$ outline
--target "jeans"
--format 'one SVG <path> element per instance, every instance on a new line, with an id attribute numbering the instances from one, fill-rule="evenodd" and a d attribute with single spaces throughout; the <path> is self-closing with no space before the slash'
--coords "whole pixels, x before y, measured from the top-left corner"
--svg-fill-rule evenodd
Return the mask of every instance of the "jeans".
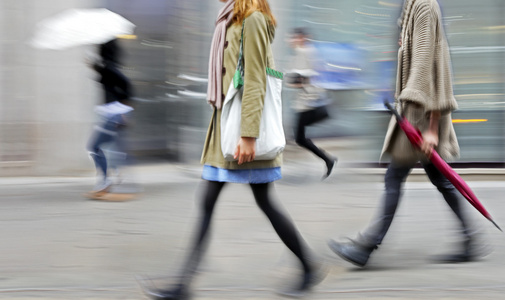
<path id="1" fill-rule="evenodd" d="M 406 178 L 410 172 L 413 166 L 395 166 L 393 162 L 388 168 L 385 177 L 385 195 L 382 202 L 382 208 L 366 230 L 358 235 L 357 242 L 365 246 L 370 247 L 376 246 L 381 244 L 392 222 L 400 200 L 401 188 Z M 432 184 L 435 185 L 459 220 L 461 225 L 463 234 L 467 240 L 470 238 L 471 232 L 468 221 L 464 215 L 460 206 L 461 197 L 459 193 L 449 180 L 443 176 L 433 164 L 429 163 L 421 163 Z"/>
<path id="2" fill-rule="evenodd" d="M 107 170 L 108 168 L 107 159 L 103 150 L 103 145 L 114 142 L 117 148 L 121 148 L 122 143 L 119 139 L 120 133 L 119 127 L 116 119 L 112 118 L 107 120 L 106 120 L 102 126 L 96 126 L 87 148 L 95 164 L 96 169 L 102 173 L 104 178 L 108 177 L 107 176 Z"/>

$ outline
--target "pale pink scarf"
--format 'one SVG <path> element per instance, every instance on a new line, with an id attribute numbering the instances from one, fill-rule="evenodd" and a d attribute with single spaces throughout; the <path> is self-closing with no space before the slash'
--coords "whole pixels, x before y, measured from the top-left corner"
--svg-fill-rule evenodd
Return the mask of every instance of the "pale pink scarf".
<path id="1" fill-rule="evenodd" d="M 222 102 L 222 75 L 224 48 L 226 37 L 226 30 L 232 19 L 235 0 L 228 0 L 225 5 L 220 11 L 216 21 L 216 25 L 214 33 L 210 52 L 207 97 L 207 101 L 212 105 L 219 109 L 221 108 Z"/>

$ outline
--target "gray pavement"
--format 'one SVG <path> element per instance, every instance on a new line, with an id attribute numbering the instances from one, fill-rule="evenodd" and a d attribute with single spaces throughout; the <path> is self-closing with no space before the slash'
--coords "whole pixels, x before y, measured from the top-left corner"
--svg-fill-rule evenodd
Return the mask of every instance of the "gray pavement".
<path id="1" fill-rule="evenodd" d="M 1 235 L 0 252 L 0 299 L 145 299 L 135 280 L 136 276 L 148 275 L 156 279 L 157 284 L 169 284 L 182 260 L 196 219 L 200 185 L 199 174 L 201 167 L 196 164 L 157 164 L 136 167 L 132 170 L 143 191 L 135 200 L 124 202 L 87 201 L 82 195 L 92 186 L 94 180 L 91 173 L 78 177 L 0 178 L 1 197 L 0 216 Z M 434 255 L 454 250 L 458 239 L 455 220 L 441 197 L 422 175 L 413 175 L 407 184 L 401 207 L 383 246 L 372 257 L 367 269 L 358 269 L 336 257 L 326 246 L 326 240 L 354 234 L 364 227 L 373 215 L 382 191 L 382 170 L 359 170 L 345 168 L 345 160 L 331 177 L 321 183 L 323 165 L 310 156 L 296 157 L 288 153 L 283 171 L 285 177 L 275 185 L 276 199 L 290 214 L 308 243 L 331 267 L 329 275 L 306 299 L 503 299 L 505 291 L 505 236 L 467 205 L 468 213 L 482 230 L 482 242 L 495 250 L 481 261 L 457 265 L 437 264 L 429 260 Z M 281 299 L 273 292 L 295 281 L 298 270 L 296 261 L 279 240 L 266 219 L 257 208 L 247 186 L 229 184 L 223 192 L 214 219 L 211 245 L 194 284 L 194 299 Z M 505 226 L 504 186 L 500 176 L 481 180 L 472 172 L 474 177 L 469 183 L 499 224 Z"/>

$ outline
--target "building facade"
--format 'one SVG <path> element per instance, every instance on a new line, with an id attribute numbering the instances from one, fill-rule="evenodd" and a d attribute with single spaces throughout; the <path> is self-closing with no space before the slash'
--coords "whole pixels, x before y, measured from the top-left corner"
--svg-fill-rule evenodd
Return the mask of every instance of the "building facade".
<path id="1" fill-rule="evenodd" d="M 216 0 L 55 0 L 49 1 L 27 0 L 1 0 L 0 8 L 0 176 L 25 175 L 69 175 L 90 174 L 94 169 L 85 149 L 95 118 L 92 108 L 101 101 L 100 87 L 93 72 L 83 63 L 88 51 L 96 51 L 93 46 L 54 51 L 33 49 L 27 43 L 38 21 L 67 9 L 74 8 L 105 7 L 123 15 L 137 25 L 135 39 L 120 40 L 126 51 L 123 70 L 135 85 L 135 125 L 131 128 L 130 144 L 139 157 L 154 157 L 176 161 L 197 161 L 211 112 L 204 99 L 209 47 L 216 15 L 222 4 Z M 352 69 L 354 74 L 331 70 L 337 81 L 356 76 L 361 85 L 342 84 L 331 91 L 335 118 L 314 130 L 314 136 L 335 137 L 343 135 L 359 136 L 370 141 L 370 154 L 366 159 L 377 160 L 388 116 L 379 108 L 383 97 L 391 97 L 393 88 L 398 30 L 396 23 L 403 0 L 278 0 L 270 2 L 279 23 L 273 48 L 278 70 L 289 70 L 290 50 L 286 42 L 292 27 L 307 27 L 315 43 L 331 45 L 341 60 L 324 60 L 328 68 Z M 440 0 L 445 17 L 444 21 L 452 52 L 455 78 L 455 92 L 461 106 L 456 117 L 466 120 L 483 118 L 487 122 L 456 125 L 462 149 L 462 160 L 477 162 L 504 162 L 505 83 L 505 2 L 501 0 Z M 289 131 L 291 114 L 288 102 L 295 91 L 285 90 L 286 131 Z M 357 65 L 350 64 L 342 49 L 349 49 L 353 53 L 359 52 Z"/>

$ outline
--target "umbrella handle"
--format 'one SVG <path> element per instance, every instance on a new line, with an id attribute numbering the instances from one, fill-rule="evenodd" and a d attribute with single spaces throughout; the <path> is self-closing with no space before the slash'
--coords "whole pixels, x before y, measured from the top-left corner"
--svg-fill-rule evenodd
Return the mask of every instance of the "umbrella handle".
<path id="1" fill-rule="evenodd" d="M 394 114 L 398 122 L 401 122 L 403 119 L 399 114 L 397 110 L 390 104 L 386 98 L 384 101 L 384 103 L 385 107 L 392 113 Z"/>

